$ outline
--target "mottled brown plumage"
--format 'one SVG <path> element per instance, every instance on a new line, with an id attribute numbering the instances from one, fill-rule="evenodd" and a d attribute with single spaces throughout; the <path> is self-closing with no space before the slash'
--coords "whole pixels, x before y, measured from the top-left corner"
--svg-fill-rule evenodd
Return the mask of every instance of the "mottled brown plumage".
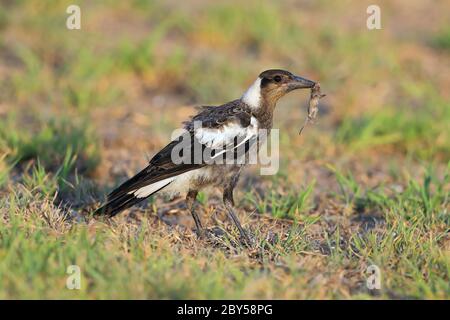
<path id="1" fill-rule="evenodd" d="M 208 186 L 217 186 L 223 189 L 223 200 L 229 216 L 237 226 L 243 239 L 248 243 L 250 240 L 242 227 L 234 212 L 233 190 L 238 182 L 239 175 L 244 164 L 237 163 L 221 164 L 208 161 L 223 153 L 236 154 L 239 146 L 243 146 L 246 154 L 254 147 L 259 137 L 259 129 L 271 130 L 273 121 L 273 114 L 277 101 L 285 94 L 296 89 L 313 87 L 314 82 L 293 75 L 287 71 L 281 70 L 268 70 L 260 74 L 255 82 L 240 99 L 235 100 L 220 106 L 207 106 L 200 109 L 199 113 L 184 123 L 185 133 L 170 143 L 153 157 L 146 168 L 111 192 L 108 196 L 106 204 L 96 211 L 96 214 L 105 214 L 112 216 L 160 191 L 171 193 L 186 193 L 187 204 L 193 216 L 199 234 L 203 234 L 203 228 L 200 219 L 196 213 L 194 204 L 198 191 Z M 173 158 L 174 152 L 184 140 L 189 138 L 190 145 L 187 150 L 193 151 L 188 155 L 183 155 L 191 163 L 177 163 Z M 192 155 L 198 146 L 202 152 L 211 155 L 196 163 Z"/>

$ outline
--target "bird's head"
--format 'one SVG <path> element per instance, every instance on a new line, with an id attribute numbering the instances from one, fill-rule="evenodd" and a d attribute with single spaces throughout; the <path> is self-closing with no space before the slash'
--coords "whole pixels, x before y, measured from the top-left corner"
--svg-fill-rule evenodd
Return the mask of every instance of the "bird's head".
<path id="1" fill-rule="evenodd" d="M 315 82 L 295 75 L 285 70 L 271 69 L 273 70 L 267 70 L 261 73 L 256 80 L 243 95 L 241 99 L 244 102 L 254 109 L 258 109 L 262 107 L 274 108 L 279 99 L 289 92 L 297 89 L 312 88 L 315 84 Z"/>

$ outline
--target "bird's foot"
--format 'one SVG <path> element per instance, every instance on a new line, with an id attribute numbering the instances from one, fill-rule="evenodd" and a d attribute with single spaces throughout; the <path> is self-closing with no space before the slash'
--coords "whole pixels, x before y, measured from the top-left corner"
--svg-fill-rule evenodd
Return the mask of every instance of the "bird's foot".
<path id="1" fill-rule="evenodd" d="M 222 238 L 227 235 L 226 231 L 218 227 L 214 227 L 212 228 L 207 230 L 209 235 L 212 237 L 221 238 Z"/>
<path id="2" fill-rule="evenodd" d="M 196 230 L 196 233 L 199 240 L 207 240 L 216 241 L 225 238 L 229 237 L 229 235 L 226 231 L 221 228 L 217 227 L 212 227 L 214 228 L 206 229 L 202 228 L 201 230 Z M 256 241 L 255 237 L 247 230 L 243 230 L 240 233 L 239 240 L 236 244 L 240 243 L 244 247 L 251 249 L 255 247 Z"/>
<path id="3" fill-rule="evenodd" d="M 256 243 L 255 238 L 248 232 L 250 231 L 242 230 L 241 229 L 240 236 L 240 241 L 242 245 L 248 248 L 252 248 L 254 247 Z"/>
<path id="4" fill-rule="evenodd" d="M 205 239 L 207 237 L 207 233 L 205 229 L 201 228 L 203 229 L 198 229 L 195 231 L 197 235 L 198 239 Z"/>
<path id="5" fill-rule="evenodd" d="M 218 227 L 212 227 L 214 228 L 206 229 L 201 229 L 203 230 L 199 233 L 197 230 L 197 235 L 199 239 L 206 239 L 210 240 L 219 239 L 227 236 L 227 233 L 222 229 Z"/>

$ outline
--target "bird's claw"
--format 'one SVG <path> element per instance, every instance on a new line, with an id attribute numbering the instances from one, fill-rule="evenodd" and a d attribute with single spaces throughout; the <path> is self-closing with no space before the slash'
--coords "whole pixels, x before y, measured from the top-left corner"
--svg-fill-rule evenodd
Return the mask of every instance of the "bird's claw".
<path id="1" fill-rule="evenodd" d="M 204 239 L 207 235 L 206 231 L 204 230 L 206 229 L 197 229 L 195 232 L 197 236 L 198 239 Z"/>
<path id="2" fill-rule="evenodd" d="M 215 227 L 216 228 L 208 229 L 196 230 L 197 237 L 200 239 L 203 239 L 220 238 L 227 234 L 222 229 Z"/>
<path id="3" fill-rule="evenodd" d="M 243 232 L 240 237 L 240 241 L 242 245 L 249 248 L 253 248 L 254 247 L 256 242 L 254 237 L 249 236 L 249 235 L 248 231 L 243 230 Z"/>
<path id="4" fill-rule="evenodd" d="M 212 240 L 225 237 L 227 236 L 227 232 L 220 228 L 216 227 L 215 227 L 211 229 L 206 229 L 196 230 L 196 233 L 199 240 Z M 254 237 L 249 235 L 249 232 L 246 230 L 241 230 L 244 231 L 240 233 L 239 241 L 241 245 L 245 247 L 250 249 L 255 247 L 256 241 Z"/>

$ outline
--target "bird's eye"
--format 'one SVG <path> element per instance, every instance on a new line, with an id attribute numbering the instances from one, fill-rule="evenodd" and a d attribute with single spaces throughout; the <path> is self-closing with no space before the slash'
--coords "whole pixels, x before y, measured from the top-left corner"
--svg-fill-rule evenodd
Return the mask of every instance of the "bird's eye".
<path id="1" fill-rule="evenodd" d="M 275 82 L 280 82 L 281 80 L 281 76 L 277 76 L 279 75 L 276 76 L 273 78 Z"/>

